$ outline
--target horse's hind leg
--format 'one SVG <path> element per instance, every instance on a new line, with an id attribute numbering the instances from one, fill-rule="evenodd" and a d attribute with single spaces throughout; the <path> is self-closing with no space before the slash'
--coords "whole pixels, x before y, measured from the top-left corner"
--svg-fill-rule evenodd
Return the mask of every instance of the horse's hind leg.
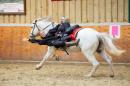
<path id="1" fill-rule="evenodd" d="M 99 53 L 100 55 L 110 66 L 110 77 L 114 77 L 114 73 L 113 69 L 112 60 L 111 56 L 108 55 L 105 51 L 106 50 L 103 50 Z"/>
<path id="2" fill-rule="evenodd" d="M 36 67 L 37 70 L 41 68 L 46 60 L 50 57 L 54 55 L 55 49 L 54 47 L 48 47 L 48 50 L 46 54 L 43 58 L 42 60 Z"/>
<path id="3" fill-rule="evenodd" d="M 93 54 L 90 52 L 84 52 L 83 50 L 83 53 L 86 57 L 91 64 L 92 62 L 93 68 L 92 67 L 91 72 L 87 75 L 85 76 L 90 77 L 96 72 L 96 71 L 99 65 L 99 63 L 96 59 L 94 55 L 95 54 Z"/>

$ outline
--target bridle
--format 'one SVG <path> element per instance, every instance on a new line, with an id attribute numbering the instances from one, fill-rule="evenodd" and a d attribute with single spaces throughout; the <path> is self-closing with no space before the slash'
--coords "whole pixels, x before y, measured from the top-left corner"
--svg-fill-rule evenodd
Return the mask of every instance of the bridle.
<path id="1" fill-rule="evenodd" d="M 42 29 L 39 28 L 37 24 L 38 19 L 37 21 L 36 19 L 34 24 L 33 22 L 34 26 L 32 29 L 33 29 L 31 34 L 33 38 L 34 37 L 36 36 L 33 34 L 35 27 L 37 28 L 39 32 L 44 30 L 48 28 L 48 27 L 52 25 L 54 29 L 54 22 L 50 22 L 52 23 L 48 25 Z"/>

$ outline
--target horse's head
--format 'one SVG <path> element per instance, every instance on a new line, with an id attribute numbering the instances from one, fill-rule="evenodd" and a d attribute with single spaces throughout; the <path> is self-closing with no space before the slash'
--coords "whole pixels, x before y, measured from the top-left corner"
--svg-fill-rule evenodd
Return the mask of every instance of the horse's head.
<path id="1" fill-rule="evenodd" d="M 29 36 L 29 39 L 35 39 L 35 37 L 39 35 L 43 37 L 44 36 L 48 33 L 48 31 L 54 27 L 53 23 L 54 25 L 54 23 L 49 20 L 51 19 L 47 18 L 41 18 L 43 19 L 38 19 L 33 22 L 32 28 L 31 32 Z"/>

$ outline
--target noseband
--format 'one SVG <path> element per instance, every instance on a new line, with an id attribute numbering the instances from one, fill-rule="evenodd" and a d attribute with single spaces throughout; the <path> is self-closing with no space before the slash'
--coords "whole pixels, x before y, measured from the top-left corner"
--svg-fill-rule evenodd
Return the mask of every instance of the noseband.
<path id="1" fill-rule="evenodd" d="M 54 22 L 50 22 L 52 23 L 48 25 L 44 28 L 40 30 L 40 29 L 37 24 L 38 19 L 37 21 L 36 19 L 34 24 L 33 22 L 34 26 L 33 29 L 31 35 L 32 33 L 32 37 L 36 37 L 35 36 L 33 33 L 36 26 L 39 32 L 44 30 L 47 29 L 51 24 L 54 28 Z"/>

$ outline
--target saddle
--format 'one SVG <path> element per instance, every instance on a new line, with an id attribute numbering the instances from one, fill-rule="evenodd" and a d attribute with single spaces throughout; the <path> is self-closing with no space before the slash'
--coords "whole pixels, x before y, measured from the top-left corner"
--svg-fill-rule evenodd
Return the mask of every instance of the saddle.
<path id="1" fill-rule="evenodd" d="M 78 33 L 81 29 L 82 28 L 75 28 L 71 34 L 70 35 L 71 40 L 74 41 L 75 41 Z"/>

